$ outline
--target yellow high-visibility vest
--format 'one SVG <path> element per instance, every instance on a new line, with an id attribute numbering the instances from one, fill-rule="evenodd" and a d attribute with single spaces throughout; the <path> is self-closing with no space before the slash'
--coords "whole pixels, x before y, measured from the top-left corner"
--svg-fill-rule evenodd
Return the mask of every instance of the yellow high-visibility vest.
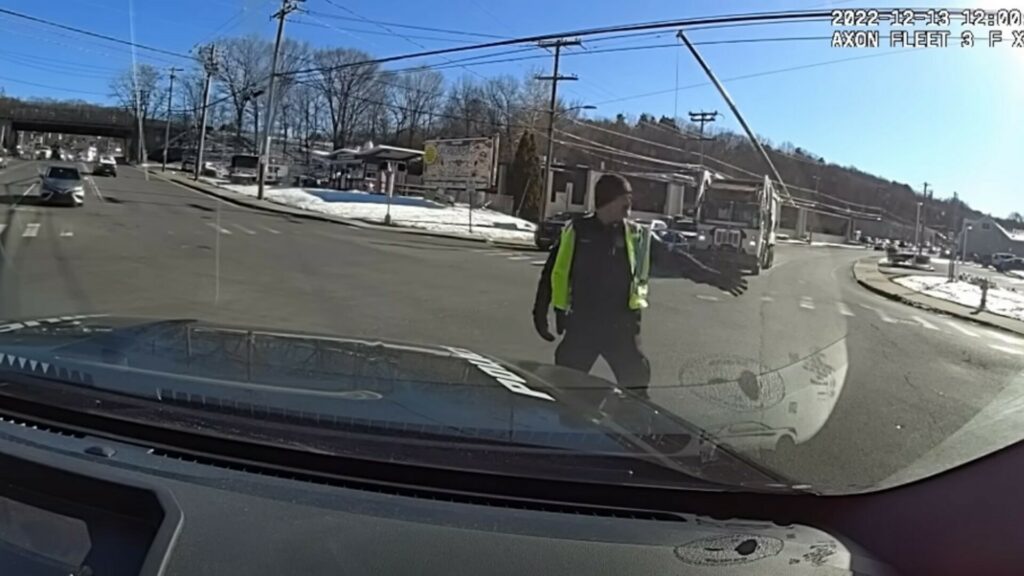
<path id="1" fill-rule="evenodd" d="M 632 310 L 640 310 L 649 306 L 647 301 L 650 264 L 651 238 L 652 233 L 650 228 L 632 222 L 626 221 L 623 227 L 625 235 L 625 243 L 631 279 L 628 307 Z M 571 287 L 570 282 L 571 270 L 575 249 L 575 231 L 570 221 L 562 230 L 559 245 L 551 275 L 552 303 L 555 309 L 565 312 L 571 309 Z"/>

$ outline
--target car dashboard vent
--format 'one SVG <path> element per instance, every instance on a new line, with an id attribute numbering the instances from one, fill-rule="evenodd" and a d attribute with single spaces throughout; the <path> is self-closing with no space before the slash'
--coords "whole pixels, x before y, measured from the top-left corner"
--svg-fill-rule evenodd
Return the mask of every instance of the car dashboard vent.
<path id="1" fill-rule="evenodd" d="M 193 464 L 205 465 L 233 471 L 289 480 L 371 492 L 386 495 L 501 508 L 565 514 L 584 515 L 625 519 L 685 522 L 685 518 L 674 514 L 645 510 L 613 508 L 471 494 L 456 492 L 446 492 L 406 486 L 386 485 L 377 483 L 281 469 L 257 464 L 237 462 L 220 458 L 196 455 L 181 451 L 162 449 L 153 449 L 149 452 L 155 456 Z"/>

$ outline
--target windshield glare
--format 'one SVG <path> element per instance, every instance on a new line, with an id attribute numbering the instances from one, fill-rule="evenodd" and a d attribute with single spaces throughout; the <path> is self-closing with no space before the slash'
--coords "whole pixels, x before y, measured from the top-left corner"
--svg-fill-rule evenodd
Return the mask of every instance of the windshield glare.
<path id="1" fill-rule="evenodd" d="M 951 8 L 947 27 L 922 8 L 914 25 L 847 26 L 842 1 L 826 7 L 776 2 L 626 4 L 599 0 L 580 10 L 540 10 L 505 2 L 471 2 L 457 10 L 398 10 L 384 18 L 365 5 L 314 2 L 286 15 L 279 44 L 271 8 L 242 0 L 183 1 L 108 14 L 84 3 L 24 3 L 0 43 L 5 67 L 0 92 L 0 397 L 31 376 L 80 392 L 131 397 L 138 412 L 168 406 L 197 432 L 256 435 L 286 447 L 475 470 L 640 484 L 634 461 L 660 483 L 725 490 L 795 490 L 837 495 L 878 490 L 941 473 L 1018 442 L 1024 428 L 1012 424 L 1024 373 L 1024 196 L 1020 195 L 1022 50 L 1013 48 L 1013 27 L 987 27 Z M 917 39 L 948 30 L 948 46 L 914 45 Z M 555 454 L 592 458 L 551 468 Z M 524 35 L 550 31 L 542 45 Z M 872 0 L 857 9 L 891 10 Z"/>

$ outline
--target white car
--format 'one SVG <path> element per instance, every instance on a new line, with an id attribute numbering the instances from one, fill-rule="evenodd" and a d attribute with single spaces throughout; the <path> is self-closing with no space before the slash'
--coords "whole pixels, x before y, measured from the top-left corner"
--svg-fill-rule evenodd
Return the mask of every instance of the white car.
<path id="1" fill-rule="evenodd" d="M 78 169 L 73 166 L 50 166 L 43 175 L 40 187 L 40 195 L 42 200 L 47 203 L 62 204 L 74 206 L 80 206 L 84 204 L 84 182 Z"/>

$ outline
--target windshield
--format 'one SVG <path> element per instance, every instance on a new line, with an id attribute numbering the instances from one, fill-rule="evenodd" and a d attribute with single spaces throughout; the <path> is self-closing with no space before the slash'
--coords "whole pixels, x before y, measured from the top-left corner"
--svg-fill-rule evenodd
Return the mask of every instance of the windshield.
<path id="1" fill-rule="evenodd" d="M 633 4 L 602 0 L 557 11 L 543 2 L 466 2 L 452 9 L 309 0 L 286 12 L 278 44 L 278 3 L 241 0 L 118 3 L 23 2 L 1 13 L 0 144 L 10 155 L 0 179 L 0 400 L 31 375 L 82 393 L 132 398 L 134 415 L 167 406 L 188 430 L 277 443 L 295 449 L 525 476 L 747 491 L 782 489 L 837 495 L 880 490 L 965 465 L 1024 438 L 1024 426 L 1010 426 L 1024 389 L 1024 197 L 1020 193 L 1022 63 L 1013 10 L 991 27 L 972 11 L 993 8 L 977 0 L 957 8 L 919 7 L 912 25 L 875 0 L 858 5 L 794 0 Z M 858 25 L 858 10 L 880 10 L 878 25 Z M 50 367 L 33 375 L 7 357 Z M 556 466 L 552 455 L 593 458 Z"/>
<path id="2" fill-rule="evenodd" d="M 48 170 L 46 177 L 51 179 L 66 180 L 79 180 L 80 178 L 79 172 L 75 168 L 59 167 L 53 167 Z"/>

